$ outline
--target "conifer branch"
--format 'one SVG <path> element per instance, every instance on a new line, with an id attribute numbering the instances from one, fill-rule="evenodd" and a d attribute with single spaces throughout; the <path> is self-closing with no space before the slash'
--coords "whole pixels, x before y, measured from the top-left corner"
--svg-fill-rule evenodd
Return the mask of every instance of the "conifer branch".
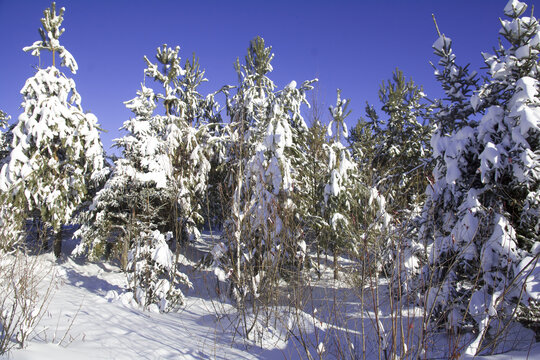
<path id="1" fill-rule="evenodd" d="M 440 37 L 441 35 L 436 19 L 434 14 L 432 14 L 432 16 L 436 29 L 438 36 Z"/>

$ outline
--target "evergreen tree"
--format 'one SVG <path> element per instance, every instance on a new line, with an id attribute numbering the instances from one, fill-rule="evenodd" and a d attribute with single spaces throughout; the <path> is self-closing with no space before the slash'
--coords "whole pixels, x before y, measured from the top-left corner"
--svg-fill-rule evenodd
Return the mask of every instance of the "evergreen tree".
<path id="1" fill-rule="evenodd" d="M 325 245 L 323 237 L 321 235 L 321 230 L 325 225 L 323 213 L 325 176 L 326 166 L 328 163 L 328 154 L 325 147 L 328 143 L 327 138 L 327 127 L 322 124 L 321 114 L 317 113 L 316 105 L 316 100 L 312 102 L 313 118 L 310 126 L 304 136 L 305 141 L 301 141 L 305 144 L 301 149 L 301 163 L 297 165 L 301 170 L 302 176 L 297 177 L 298 182 L 293 193 L 293 201 L 297 205 L 299 214 L 299 219 L 307 246 L 314 246 L 317 254 L 317 270 L 320 276 L 320 255 Z"/>
<path id="2" fill-rule="evenodd" d="M 221 278 L 227 278 L 232 286 L 231 289 L 239 304 L 243 305 L 244 298 L 251 292 L 258 293 L 258 289 L 245 289 L 250 282 L 249 278 L 255 278 L 258 270 L 254 266 L 251 270 L 241 256 L 245 253 L 249 255 L 252 249 L 247 249 L 242 240 L 244 231 L 249 231 L 250 226 L 244 216 L 245 198 L 244 172 L 248 161 L 253 156 L 256 139 L 254 132 L 262 121 L 269 103 L 273 100 L 275 85 L 267 76 L 273 69 L 270 63 L 274 56 L 271 52 L 271 48 L 266 48 L 262 38 L 258 37 L 251 41 L 245 60 L 245 64 L 241 65 L 238 57 L 235 66 L 240 85 L 232 98 L 227 98 L 227 112 L 230 117 L 230 121 L 225 130 L 227 136 L 223 139 L 225 143 L 225 160 L 227 164 L 226 184 L 228 192 L 233 194 L 229 199 L 230 204 L 226 213 L 222 236 L 223 242 L 213 253 L 217 272 L 225 270 L 225 274 Z"/>
<path id="3" fill-rule="evenodd" d="M 187 276 L 177 270 L 178 257 L 173 254 L 167 242 L 173 235 L 169 232 L 164 234 L 157 230 L 149 232 L 147 229 L 136 235 L 135 240 L 136 244 L 129 250 L 128 257 L 128 268 L 134 270 L 127 272 L 127 278 L 128 286 L 132 291 L 135 299 L 139 305 L 151 311 L 155 309 L 161 312 L 167 312 L 176 309 L 177 306 L 184 304 L 185 298 L 182 292 L 178 287 L 179 283 L 184 284 L 191 287 L 192 285 Z"/>
<path id="4" fill-rule="evenodd" d="M 351 230 L 353 225 L 350 217 L 353 192 L 353 186 L 354 180 L 352 176 L 355 166 L 350 153 L 343 143 L 349 135 L 345 119 L 350 113 L 348 109 L 349 99 L 341 99 L 341 92 L 338 88 L 336 106 L 329 108 L 332 118 L 327 128 L 328 135 L 332 138 L 330 144 L 324 146 L 328 155 L 328 162 L 325 173 L 325 177 L 323 213 L 325 224 L 323 228 L 325 247 L 332 251 L 334 259 L 334 278 L 338 279 L 338 255 L 346 249 L 354 249 Z"/>
<path id="5" fill-rule="evenodd" d="M 24 215 L 21 211 L 13 206 L 9 201 L 9 193 L 0 190 L 0 250 L 7 251 L 11 250 L 13 246 L 22 241 L 24 237 L 22 219 Z M 12 135 L 11 131 L 0 131 L 0 168 L 9 154 L 12 139 Z M 10 118 L 6 113 L 0 110 L 0 128 L 7 128 L 7 122 Z"/>
<path id="6" fill-rule="evenodd" d="M 104 162 L 102 146 L 99 136 L 97 120 L 93 114 L 83 112 L 80 104 L 81 99 L 76 90 L 74 81 L 68 78 L 55 67 L 55 53 L 59 54 L 63 65 L 68 67 L 74 74 L 78 67 L 73 57 L 59 42 L 59 37 L 65 30 L 60 28 L 63 18 L 63 7 L 57 15 L 54 2 L 51 9 L 45 10 L 40 31 L 43 40 L 23 49 L 38 57 L 43 50 L 51 51 L 54 64 L 46 69 L 39 69 L 35 75 L 27 80 L 21 92 L 24 98 L 22 106 L 24 110 L 12 131 L 13 137 L 12 148 L 0 175 L 0 189 L 9 193 L 9 202 L 22 211 L 37 214 L 47 226 L 52 227 L 56 233 L 54 251 L 57 258 L 61 253 L 61 233 L 62 225 L 70 223 L 72 215 L 85 198 L 90 181 L 99 179 Z"/>
<path id="7" fill-rule="evenodd" d="M 206 100 L 196 89 L 205 79 L 197 60 L 194 56 L 191 61 L 187 60 L 183 68 L 179 67 L 180 60 L 177 56 L 179 48 L 173 50 L 164 46 L 162 51 L 158 49 L 156 59 L 163 65 L 163 71 L 159 71 L 157 65 L 153 64 L 145 57 L 148 67 L 145 72 L 147 76 L 152 77 L 163 85 L 165 93 L 157 96 L 163 100 L 166 116 L 159 119 L 164 125 L 163 139 L 166 145 L 165 150 L 172 162 L 171 184 L 174 198 L 172 213 L 176 229 L 175 237 L 180 244 L 184 244 L 189 240 L 193 240 L 199 237 L 197 226 L 203 221 L 202 210 L 210 167 L 205 143 L 209 137 L 206 122 L 213 120 L 215 103 L 212 95 Z"/>
<path id="8" fill-rule="evenodd" d="M 433 106 L 427 103 L 425 93 L 411 80 L 406 80 L 402 72 L 397 68 L 391 80 L 383 81 L 379 91 L 379 99 L 382 104 L 383 116 L 379 116 L 373 105 L 366 105 L 366 119 L 361 118 L 351 132 L 349 143 L 355 159 L 359 166 L 359 178 L 372 189 L 361 194 L 360 202 L 374 206 L 376 202 L 380 213 L 358 214 L 357 218 L 361 219 L 360 228 L 364 229 L 363 239 L 370 239 L 365 242 L 377 263 L 376 268 L 382 270 L 384 276 L 390 277 L 396 296 L 411 285 L 411 277 L 418 272 L 420 265 L 418 257 L 422 252 L 422 248 L 416 241 L 419 224 L 419 216 L 430 168 L 429 159 L 430 155 L 429 140 L 432 128 L 428 121 Z M 392 223 L 376 229 L 373 225 L 386 218 L 392 213 Z"/>
<path id="9" fill-rule="evenodd" d="M 179 47 L 171 48 L 165 45 L 157 50 L 158 65 L 145 58 L 147 65 L 144 75 L 154 80 L 162 88 L 157 92 L 143 84 L 136 98 L 126 102 L 126 107 L 134 113 L 135 117 L 125 122 L 122 128 L 129 134 L 115 141 L 116 146 L 122 148 L 124 157 L 116 161 L 110 178 L 94 198 L 91 211 L 84 215 L 84 224 L 78 234 L 83 239 L 77 253 L 90 252 L 91 257 L 109 256 L 111 251 L 118 253 L 122 266 L 128 273 L 128 283 L 138 302 L 146 308 L 153 303 L 159 304 L 161 311 L 168 311 L 183 302 L 183 296 L 178 287 L 181 283 L 188 284 L 187 278 L 176 269 L 182 247 L 199 236 L 198 226 L 202 221 L 201 205 L 204 200 L 208 175 L 210 168 L 207 151 L 208 132 L 206 122 L 213 120 L 215 105 L 213 94 L 205 99 L 196 89 L 205 80 L 196 57 L 180 66 Z M 175 253 L 170 266 L 163 267 L 156 263 L 154 254 L 169 254 L 170 248 L 164 249 L 165 234 L 171 242 L 170 247 Z M 158 284 L 167 284 L 166 288 L 156 298 L 155 291 Z M 155 114 L 160 104 L 164 111 L 163 115 Z M 166 299 L 167 307 L 160 303 Z"/>
<path id="10" fill-rule="evenodd" d="M 226 249 L 224 256 L 218 260 L 228 272 L 234 295 L 242 306 L 248 295 L 256 298 L 276 283 L 280 276 L 290 276 L 291 272 L 296 272 L 302 265 L 305 253 L 305 242 L 298 238 L 298 229 L 295 220 L 297 209 L 292 200 L 292 195 L 299 172 L 294 166 L 298 152 L 297 135 L 306 131 L 307 127 L 300 113 L 301 103 L 306 103 L 305 92 L 312 88 L 308 80 L 298 89 L 294 81 L 278 92 L 274 92 L 275 84 L 266 76 L 273 69 L 270 63 L 273 58 L 270 47 L 266 47 L 263 39 L 259 37 L 251 41 L 244 65 L 237 60 L 236 67 L 241 83 L 236 94 L 227 102 L 231 123 L 228 127 L 229 134 L 227 151 L 228 163 L 232 165 L 228 177 L 233 193 L 229 215 L 224 227 L 223 237 Z"/>
<path id="11" fill-rule="evenodd" d="M 429 156 L 429 139 L 431 132 L 430 126 L 426 124 L 431 108 L 426 102 L 424 92 L 411 80 L 407 81 L 400 70 L 396 69 L 391 80 L 382 83 L 379 92 L 379 98 L 382 104 L 382 111 L 388 116 L 388 120 L 382 120 L 372 106 L 366 106 L 366 113 L 368 120 L 361 119 L 351 133 L 351 138 L 349 142 L 355 157 L 366 173 L 366 179 L 382 193 L 387 197 L 389 213 L 410 209 L 420 202 L 419 198 L 427 184 L 425 169 L 427 165 L 426 160 Z M 406 213 L 398 217 L 404 220 Z"/>
<path id="12" fill-rule="evenodd" d="M 364 171 L 363 172 L 367 177 L 366 181 L 373 182 L 374 174 L 368 172 L 372 167 L 372 163 L 374 162 L 375 152 L 374 150 L 377 146 L 377 140 L 374 132 L 372 128 L 372 123 L 379 123 L 378 115 L 373 105 L 366 104 L 365 111 L 366 115 L 370 121 L 362 117 L 358 120 L 355 126 L 350 129 L 350 133 L 347 141 L 354 160 Z"/>
<path id="13" fill-rule="evenodd" d="M 165 220 L 168 216 L 163 205 L 168 203 L 165 193 L 168 158 L 164 154 L 158 139 L 159 123 L 150 120 L 157 105 L 154 91 L 142 85 L 135 98 L 125 103 L 127 108 L 135 114 L 134 118 L 124 122 L 122 129 L 127 131 L 128 135 L 115 140 L 115 145 L 123 148 L 124 157 L 116 160 L 109 178 L 102 189 L 97 192 L 88 211 L 81 214 L 81 227 L 76 234 L 82 239 L 74 253 L 81 255 L 87 252 L 91 259 L 97 259 L 104 255 L 108 257 L 114 253 L 120 256 L 122 268 L 126 270 L 128 252 L 133 242 L 134 234 L 149 229 L 150 231 L 165 227 Z"/>
<path id="14" fill-rule="evenodd" d="M 434 45 L 435 53 L 441 57 L 442 73 L 453 75 L 440 78 L 448 95 L 458 94 L 457 99 L 449 96 L 451 104 L 440 108 L 435 115 L 437 130 L 431 139 L 436 162 L 433 184 L 428 188 L 422 233 L 427 245 L 428 262 L 422 277 L 429 282 L 426 298 L 426 306 L 440 316 L 449 328 L 475 329 L 478 335 L 466 351 L 474 355 L 489 345 L 490 337 L 495 335 L 496 329 L 516 317 L 516 310 L 519 304 L 538 309 L 538 300 L 526 285 L 527 276 L 532 274 L 538 255 L 539 206 L 540 152 L 539 146 L 540 114 L 538 56 L 540 49 L 540 27 L 535 17 L 522 17 L 527 5 L 515 0 L 510 0 L 503 11 L 511 20 L 503 20 L 501 33 L 511 46 L 506 48 L 501 44 L 494 55 L 483 54 L 490 78 L 472 94 L 476 81 L 474 76 L 459 68 L 454 69 L 455 63 L 447 60 L 451 51 L 451 40 L 442 34 Z M 456 91 L 454 84 L 469 84 L 468 91 Z M 470 119 L 475 111 L 483 116 L 478 122 Z M 451 112 L 455 118 L 454 124 L 448 116 Z"/>

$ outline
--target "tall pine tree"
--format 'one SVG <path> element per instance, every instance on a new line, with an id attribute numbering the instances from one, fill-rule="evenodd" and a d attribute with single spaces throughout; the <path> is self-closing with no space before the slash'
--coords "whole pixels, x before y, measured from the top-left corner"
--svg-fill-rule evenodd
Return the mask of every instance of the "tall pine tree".
<path id="1" fill-rule="evenodd" d="M 99 128 L 96 117 L 90 113 L 84 113 L 81 107 L 81 98 L 76 90 L 74 81 L 66 77 L 55 65 L 55 54 L 58 53 L 62 64 L 75 73 L 77 69 L 77 64 L 72 56 L 59 42 L 59 37 L 65 30 L 60 28 L 63 20 L 64 7 L 57 15 L 54 2 L 51 8 L 45 10 L 40 31 L 42 39 L 23 49 L 38 57 L 44 50 L 52 53 L 53 65 L 45 69 L 39 69 L 35 75 L 27 80 L 21 92 L 24 98 L 22 105 L 23 111 L 12 131 L 13 136 L 12 149 L 1 171 L 0 178 L 0 188 L 9 194 L 9 203 L 25 212 L 37 214 L 46 225 L 52 227 L 55 232 L 54 252 L 57 257 L 61 254 L 61 235 L 62 226 L 71 222 L 72 215 L 85 198 L 90 182 L 99 178 L 104 164 L 102 145 L 99 136 Z"/>
<path id="2" fill-rule="evenodd" d="M 424 192 L 427 181 L 426 161 L 429 157 L 429 140 L 431 133 L 431 128 L 427 122 L 431 109 L 426 100 L 422 88 L 415 84 L 412 79 L 406 80 L 402 72 L 397 68 L 391 80 L 382 83 L 379 92 L 379 98 L 382 104 L 382 110 L 388 119 L 383 119 L 378 115 L 373 106 L 366 106 L 366 112 L 367 120 L 361 119 L 355 128 L 351 130 L 351 137 L 350 144 L 360 165 L 371 179 L 365 178 L 387 198 L 388 204 L 388 211 L 396 216 L 398 211 L 409 209 L 420 202 L 420 195 Z M 406 214 L 401 214 L 398 218 L 403 219 Z"/>
<path id="3" fill-rule="evenodd" d="M 231 166 L 229 174 L 229 183 L 233 193 L 229 214 L 224 226 L 223 238 L 226 249 L 219 260 L 225 269 L 237 300 L 242 306 L 248 297 L 257 298 L 277 283 L 281 276 L 287 277 L 301 268 L 305 253 L 305 242 L 298 237 L 299 232 L 295 220 L 298 209 L 291 199 L 296 183 L 295 179 L 301 175 L 295 164 L 298 156 L 298 134 L 306 131 L 307 127 L 300 112 L 301 104 L 306 103 L 305 92 L 311 89 L 311 80 L 298 87 L 294 80 L 281 91 L 274 91 L 275 85 L 267 76 L 272 70 L 271 61 L 273 57 L 270 47 L 266 47 L 263 39 L 258 37 L 252 41 L 243 65 L 237 60 L 236 67 L 241 82 L 237 92 L 228 102 L 228 107 L 231 123 L 228 127 L 228 162 Z"/>
<path id="4" fill-rule="evenodd" d="M 189 284 L 187 277 L 177 271 L 181 248 L 199 236 L 198 226 L 203 222 L 201 205 L 205 195 L 208 175 L 210 167 L 207 141 L 209 137 L 207 123 L 213 120 L 215 107 L 214 94 L 204 98 L 196 88 L 206 80 L 195 56 L 182 66 L 178 47 L 173 48 L 163 45 L 156 53 L 157 65 L 145 57 L 147 78 L 155 80 L 156 89 L 142 85 L 137 97 L 125 103 L 135 116 L 124 123 L 125 136 L 115 141 L 116 146 L 122 148 L 124 157 L 115 161 L 113 172 L 103 188 L 95 196 L 90 211 L 83 215 L 85 221 L 78 235 L 83 237 L 77 253 L 89 252 L 91 257 L 118 255 L 128 275 L 128 284 L 133 291 L 137 302 L 146 307 L 157 303 L 162 311 L 170 310 L 183 302 L 183 296 L 178 287 L 181 283 Z"/>
<path id="5" fill-rule="evenodd" d="M 427 307 L 440 317 L 448 328 L 475 329 L 477 335 L 466 351 L 473 355 L 490 345 L 490 340 L 500 326 L 515 319 L 520 304 L 538 309 L 538 296 L 527 285 L 527 276 L 535 276 L 533 270 L 538 257 L 540 155 L 539 140 L 540 121 L 539 80 L 540 27 L 536 18 L 522 16 L 526 10 L 526 4 L 511 0 L 503 10 L 510 19 L 501 21 L 502 27 L 500 32 L 510 45 L 506 48 L 501 43 L 493 55 L 483 53 L 490 77 L 479 88 L 474 73 L 469 74 L 467 68 L 456 66 L 450 40 L 442 34 L 434 44 L 435 53 L 442 58 L 439 63 L 443 68 L 436 73 L 441 81 L 450 101 L 448 105 L 442 105 L 435 115 L 437 128 L 432 140 L 435 162 L 434 181 L 428 188 L 422 233 L 427 246 L 428 264 L 424 270 L 423 279 L 428 282 L 426 295 Z M 482 118 L 477 121 L 471 116 L 476 112 Z"/>
<path id="6" fill-rule="evenodd" d="M 324 234 L 324 247 L 332 251 L 334 260 L 334 279 L 338 279 L 338 257 L 345 249 L 354 250 L 351 229 L 353 225 L 350 217 L 353 200 L 354 173 L 357 167 L 351 158 L 351 154 L 344 144 L 348 136 L 347 126 L 344 119 L 351 113 L 348 109 L 349 99 L 341 99 L 341 92 L 338 88 L 336 106 L 329 108 L 332 117 L 327 129 L 328 135 L 331 139 L 329 144 L 324 146 L 328 157 L 328 162 L 325 173 L 323 216 L 325 220 L 325 225 L 322 230 Z"/>

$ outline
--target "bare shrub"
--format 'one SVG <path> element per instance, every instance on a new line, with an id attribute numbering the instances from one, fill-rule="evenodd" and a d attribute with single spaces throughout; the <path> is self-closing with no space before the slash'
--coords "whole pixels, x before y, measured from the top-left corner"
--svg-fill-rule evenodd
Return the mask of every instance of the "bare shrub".
<path id="1" fill-rule="evenodd" d="M 21 250 L 15 250 L 9 253 L 2 253 L 0 263 L 0 354 L 6 353 L 15 347 L 23 348 L 31 337 L 46 310 L 52 295 L 54 276 L 48 284 L 44 283 L 46 278 L 50 273 L 50 269 L 46 269 L 39 257 L 30 256 Z"/>

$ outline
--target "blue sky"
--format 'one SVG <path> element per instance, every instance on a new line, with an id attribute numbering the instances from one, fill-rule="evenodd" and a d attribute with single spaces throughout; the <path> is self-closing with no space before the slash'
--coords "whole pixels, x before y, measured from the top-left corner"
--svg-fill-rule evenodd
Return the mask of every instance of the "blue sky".
<path id="1" fill-rule="evenodd" d="M 434 98 L 442 95 L 428 61 L 436 61 L 431 46 L 437 37 L 431 14 L 435 14 L 440 30 L 452 39 L 459 63 L 471 63 L 474 70 L 483 65 L 480 51 L 490 51 L 498 42 L 499 18 L 507 0 L 433 0 L 293 1 L 239 1 L 91 0 L 59 0 L 56 5 L 67 8 L 63 25 L 66 30 L 59 40 L 74 56 L 79 66 L 78 74 L 72 76 L 82 97 L 83 110 L 95 113 L 102 127 L 107 131 L 102 137 L 105 148 L 109 151 L 113 139 L 122 136 L 118 129 L 131 115 L 122 102 L 133 98 L 143 79 L 144 55 L 153 58 L 156 48 L 164 43 L 181 47 L 180 55 L 184 61 L 195 52 L 209 81 L 200 89 L 203 94 L 215 91 L 225 84 L 236 85 L 238 80 L 232 64 L 238 56 L 243 59 L 250 40 L 260 34 L 272 48 L 275 55 L 271 77 L 280 89 L 292 80 L 299 82 L 319 77 L 320 100 L 326 107 L 335 102 L 336 88 L 342 88 L 343 96 L 351 99 L 349 124 L 353 124 L 363 113 L 366 101 L 377 104 L 377 92 L 382 81 L 390 78 L 396 66 L 423 87 L 428 96 Z M 0 61 L 0 107 L 16 120 L 21 111 L 22 98 L 19 92 L 27 78 L 33 75 L 38 59 L 21 50 L 39 39 L 38 30 L 44 9 L 50 6 L 50 2 L 41 0 L 0 0 L 0 39 L 2 46 Z"/>

